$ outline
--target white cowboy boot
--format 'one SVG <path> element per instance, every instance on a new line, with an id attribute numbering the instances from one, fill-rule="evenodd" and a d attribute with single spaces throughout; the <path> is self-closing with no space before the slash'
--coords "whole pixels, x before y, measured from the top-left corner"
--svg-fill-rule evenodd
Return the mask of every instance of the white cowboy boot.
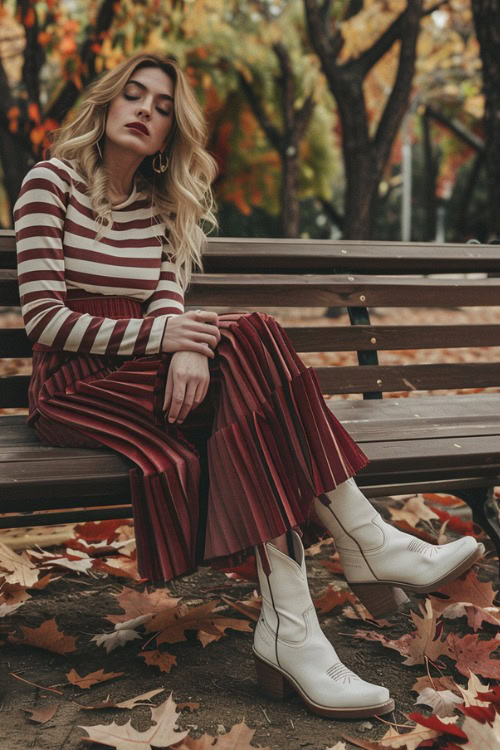
<path id="1" fill-rule="evenodd" d="M 453 580 L 467 570 L 474 561 L 484 553 L 485 548 L 472 537 L 468 536 L 444 545 L 429 544 L 386 523 L 356 485 L 351 477 L 334 490 L 314 499 L 313 506 L 315 513 L 333 537 L 346 578 L 352 590 L 375 618 L 381 618 L 395 611 L 407 598 L 401 589 L 421 593 L 428 593 Z"/>
<path id="2" fill-rule="evenodd" d="M 339 718 L 362 718 L 394 711 L 394 704 L 387 689 L 364 681 L 341 663 L 333 646 L 321 630 L 314 605 L 309 592 L 302 541 L 296 532 L 292 531 L 296 561 L 267 541 L 255 547 L 258 575 L 262 597 L 261 615 L 254 632 L 253 651 L 259 687 L 269 696 L 282 698 L 296 691 L 311 711 L 326 717 Z"/>

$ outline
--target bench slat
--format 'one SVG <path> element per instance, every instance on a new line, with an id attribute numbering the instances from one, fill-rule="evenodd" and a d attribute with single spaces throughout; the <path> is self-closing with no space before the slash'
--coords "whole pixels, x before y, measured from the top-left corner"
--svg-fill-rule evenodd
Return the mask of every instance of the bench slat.
<path id="1" fill-rule="evenodd" d="M 303 275 L 255 274 L 248 275 L 230 274 L 193 274 L 190 290 L 186 296 L 186 304 L 196 306 L 220 306 L 243 310 L 247 307 L 249 312 L 264 307 L 298 307 L 348 306 L 353 307 L 438 307 L 493 306 L 498 305 L 500 298 L 500 278 L 474 279 L 445 279 L 399 278 L 379 276 L 346 276 L 309 274 Z M 0 270 L 0 298 L 6 306 L 20 305 L 15 270 Z"/>
<path id="2" fill-rule="evenodd" d="M 391 392 L 421 390 L 436 390 L 456 388 L 471 388 L 500 387 L 500 363 L 463 363 L 459 364 L 429 364 L 394 366 L 369 366 L 315 367 L 322 393 L 327 394 L 339 394 L 377 392 Z M 24 408 L 27 404 L 27 395 L 29 376 L 9 376 L 0 379 L 0 408 L 9 407 Z"/>
<path id="3" fill-rule="evenodd" d="M 468 325 L 393 326 L 337 326 L 283 327 L 297 352 L 336 352 L 366 350 L 431 349 L 492 346 L 500 346 L 500 326 L 496 324 L 487 324 L 483 325 L 467 324 Z M 23 328 L 0 329 L 0 358 L 32 358 L 32 345 Z"/>
<path id="4" fill-rule="evenodd" d="M 369 391 L 386 392 L 422 390 L 436 390 L 456 388 L 476 388 L 500 386 L 500 363 L 463 363 L 459 364 L 430 364 L 395 366 L 356 366 L 315 368 L 322 392 L 327 394 L 364 393 Z"/>
<path id="5" fill-rule="evenodd" d="M 451 272 L 477 272 L 500 271 L 500 254 L 495 246 L 482 244 L 474 245 L 463 243 L 412 243 L 377 241 L 320 240 L 252 238 L 209 238 L 204 260 L 204 271 L 211 273 L 218 272 L 251 273 L 262 269 L 285 273 L 302 273 L 306 267 L 309 272 L 321 273 L 346 270 L 366 272 L 422 273 Z M 14 269 L 16 265 L 15 241 L 14 230 L 0 230 L 0 267 Z"/>

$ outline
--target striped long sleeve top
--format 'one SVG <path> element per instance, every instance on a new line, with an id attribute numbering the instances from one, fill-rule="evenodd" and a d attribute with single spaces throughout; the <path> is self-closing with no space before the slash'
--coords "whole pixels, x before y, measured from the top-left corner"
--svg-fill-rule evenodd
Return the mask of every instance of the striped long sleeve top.
<path id="1" fill-rule="evenodd" d="M 161 343 L 169 317 L 184 313 L 184 296 L 176 277 L 172 255 L 165 247 L 168 243 L 161 216 L 152 217 L 151 202 L 146 193 L 138 190 L 135 182 L 133 191 L 125 201 L 113 208 L 113 225 L 96 244 L 95 237 L 99 228 L 87 194 L 87 186 L 75 169 L 72 161 L 53 157 L 35 164 L 24 177 L 14 209 L 19 291 L 24 324 L 29 340 L 51 350 L 65 350 L 95 354 L 114 354 L 128 356 L 141 356 L 161 353 Z M 127 296 L 141 301 L 144 317 L 119 320 L 74 311 L 65 305 L 68 289 L 80 289 L 98 294 Z"/>

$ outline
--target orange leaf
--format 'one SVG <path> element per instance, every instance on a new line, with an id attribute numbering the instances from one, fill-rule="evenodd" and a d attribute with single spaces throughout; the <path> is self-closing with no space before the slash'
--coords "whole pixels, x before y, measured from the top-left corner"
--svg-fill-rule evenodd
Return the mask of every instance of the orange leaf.
<path id="1" fill-rule="evenodd" d="M 58 629 L 55 618 L 43 622 L 38 628 L 30 628 L 25 626 L 21 626 L 24 633 L 24 639 L 11 639 L 11 641 L 23 645 L 28 645 L 61 654 L 72 652 L 76 650 L 76 641 L 75 637 L 66 635 Z"/>
<path id="2" fill-rule="evenodd" d="M 109 673 L 104 673 L 103 669 L 96 671 L 85 676 L 80 676 L 73 668 L 66 676 L 69 682 L 83 689 L 88 689 L 95 684 L 110 680 L 123 675 L 125 672 Z"/>
<path id="3" fill-rule="evenodd" d="M 146 664 L 150 666 L 155 666 L 159 668 L 161 672 L 169 673 L 174 665 L 176 665 L 176 658 L 174 655 L 167 652 L 160 652 L 158 649 L 153 651 L 148 651 L 139 653 L 138 656 L 144 659 Z"/>
<path id="4" fill-rule="evenodd" d="M 346 589 L 337 589 L 330 585 L 323 594 L 322 596 L 317 599 L 313 598 L 313 602 L 315 606 L 319 611 L 322 614 L 329 612 L 338 606 L 348 601 L 352 603 L 356 601 L 354 595 Z"/>
<path id="5" fill-rule="evenodd" d="M 58 708 L 58 704 L 45 705 L 41 708 L 35 709 L 28 709 L 22 708 L 21 710 L 31 714 L 28 718 L 33 721 L 39 724 L 44 724 L 51 720 L 54 716 Z"/>

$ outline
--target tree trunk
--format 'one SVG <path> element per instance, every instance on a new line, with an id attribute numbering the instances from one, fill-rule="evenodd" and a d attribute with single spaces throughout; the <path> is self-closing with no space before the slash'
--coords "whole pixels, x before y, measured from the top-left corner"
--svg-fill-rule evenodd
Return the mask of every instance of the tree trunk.
<path id="1" fill-rule="evenodd" d="M 472 0 L 472 5 L 475 28 L 480 47 L 480 52 L 482 63 L 483 87 L 485 98 L 485 110 L 484 119 L 489 219 L 489 240 L 500 240 L 500 86 L 500 0 Z"/>

